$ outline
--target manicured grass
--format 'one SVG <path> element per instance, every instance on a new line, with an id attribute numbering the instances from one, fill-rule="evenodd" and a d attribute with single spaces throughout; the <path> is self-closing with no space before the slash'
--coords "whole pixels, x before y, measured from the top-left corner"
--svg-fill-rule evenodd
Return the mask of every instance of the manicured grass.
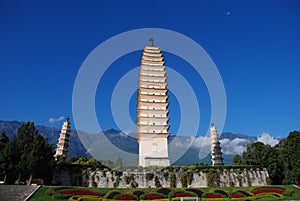
<path id="1" fill-rule="evenodd" d="M 108 192 L 116 191 L 122 194 L 127 194 L 127 193 L 131 194 L 135 191 L 142 191 L 146 194 L 152 193 L 156 193 L 158 189 L 152 188 L 142 189 L 138 188 L 132 189 L 122 189 L 100 188 L 95 188 L 75 187 L 58 187 L 64 189 L 64 188 L 68 189 L 68 188 L 84 190 L 101 193 L 104 194 L 108 194 Z M 49 201 L 62 200 L 55 195 L 60 195 L 58 190 L 54 190 L 58 188 L 57 187 L 43 186 L 38 190 L 30 200 L 31 201 Z M 208 193 L 222 193 L 223 190 L 226 194 L 230 195 L 234 192 L 238 192 L 240 190 L 250 194 L 254 196 L 252 192 L 257 188 L 255 187 L 219 187 L 217 188 L 196 188 L 202 191 L 204 195 Z M 292 193 L 287 193 L 287 195 L 284 195 L 284 200 L 300 200 L 300 189 L 293 186 L 278 186 L 278 188 L 283 187 L 287 190 L 284 192 L 294 192 Z M 261 194 L 261 196 L 253 197 L 249 200 L 256 200 L 260 201 L 269 200 L 279 200 L 279 197 L 276 198 L 276 194 L 272 195 L 265 195 Z M 177 192 L 184 191 L 185 189 L 176 188 L 178 189 L 172 189 L 173 192 Z M 202 200 L 212 200 L 214 199 L 209 199 L 202 197 Z M 54 194 L 49 194 L 50 191 L 54 192 Z M 276 186 L 269 186 L 272 188 L 276 188 Z M 48 190 L 48 195 L 46 194 Z M 63 200 L 68 200 L 67 198 Z M 101 200 L 101 198 L 98 199 Z"/>
<path id="2" fill-rule="evenodd" d="M 30 201 L 53 201 L 57 200 L 55 199 L 51 196 L 46 195 L 46 191 L 51 188 L 53 187 L 43 186 L 33 195 L 35 196 L 31 197 Z"/>
<path id="3" fill-rule="evenodd" d="M 300 189 L 293 186 L 289 186 L 293 191 L 294 189 L 293 195 L 291 196 L 286 196 L 286 200 L 293 200 L 297 199 L 300 200 Z"/>

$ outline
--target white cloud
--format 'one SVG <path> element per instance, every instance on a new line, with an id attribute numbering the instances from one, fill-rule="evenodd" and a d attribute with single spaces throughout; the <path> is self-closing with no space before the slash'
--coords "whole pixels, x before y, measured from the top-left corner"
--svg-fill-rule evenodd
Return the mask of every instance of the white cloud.
<path id="1" fill-rule="evenodd" d="M 199 148 L 199 159 L 203 159 L 204 158 L 209 154 L 210 154 L 210 150 L 211 146 L 210 148 L 211 143 L 210 141 L 210 137 L 206 136 L 198 136 L 200 137 L 196 137 L 192 145 L 194 147 Z"/>
<path id="2" fill-rule="evenodd" d="M 197 138 L 196 136 L 192 145 L 193 147 L 200 148 L 207 146 L 210 146 L 210 138 L 207 136 L 198 136 Z"/>
<path id="3" fill-rule="evenodd" d="M 279 140 L 271 136 L 267 133 L 265 133 L 261 134 L 261 135 L 257 137 L 257 141 L 260 142 L 261 142 L 267 145 L 267 144 L 273 146 L 274 146 L 279 143 Z"/>
<path id="4" fill-rule="evenodd" d="M 252 142 L 249 141 L 251 140 L 239 138 L 236 138 L 232 140 L 226 139 L 224 139 L 220 140 L 221 145 L 222 149 L 222 153 L 226 155 L 234 155 L 238 154 L 241 155 L 245 149 L 245 145 Z"/>
<path id="5" fill-rule="evenodd" d="M 49 121 L 51 123 L 60 122 L 58 121 L 62 121 L 66 118 L 63 116 L 61 116 L 57 118 L 49 118 L 48 122 Z"/>

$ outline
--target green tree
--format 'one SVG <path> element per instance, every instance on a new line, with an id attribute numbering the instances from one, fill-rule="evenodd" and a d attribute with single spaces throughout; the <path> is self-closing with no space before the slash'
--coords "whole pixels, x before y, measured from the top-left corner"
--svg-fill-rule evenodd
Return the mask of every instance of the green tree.
<path id="1" fill-rule="evenodd" d="M 10 184 L 17 178 L 17 183 L 22 179 L 26 179 L 30 183 L 33 176 L 37 176 L 43 179 L 49 180 L 50 176 L 51 178 L 53 159 L 53 148 L 48 142 L 36 129 L 33 122 L 26 122 L 19 127 L 17 132 L 14 136 L 13 140 L 8 142 L 3 150 L 3 156 L 7 162 L 3 164 L 1 162 L 1 166 L 8 174 Z"/>
<path id="2" fill-rule="evenodd" d="M 234 156 L 232 162 L 233 165 L 238 165 L 242 164 L 242 159 L 240 155 L 238 154 Z"/>
<path id="3" fill-rule="evenodd" d="M 256 143 L 249 144 L 247 145 L 246 150 L 242 155 L 242 162 L 243 164 L 252 165 L 256 165 L 265 166 L 266 164 L 266 159 L 265 161 L 266 155 L 265 150 L 266 152 L 266 146 L 270 146 L 269 145 L 265 145 L 261 142 L 254 142 Z"/>
<path id="4" fill-rule="evenodd" d="M 0 152 L 4 150 L 3 149 L 7 146 L 6 145 L 9 141 L 9 139 L 4 130 L 1 134 L 0 141 Z"/>
<path id="5" fill-rule="evenodd" d="M 32 177 L 34 173 L 34 176 L 40 178 L 44 178 L 45 182 L 46 183 L 50 183 L 52 182 L 53 166 L 54 165 L 53 154 L 54 154 L 52 145 L 49 144 L 47 139 L 42 136 L 41 134 L 37 134 L 34 138 L 34 140 L 32 144 L 32 149 L 30 155 L 30 160 L 31 158 L 29 169 Z"/>
<path id="6" fill-rule="evenodd" d="M 79 156 L 78 159 L 72 164 L 85 165 L 89 165 L 89 161 L 87 157 L 83 156 Z"/>
<path id="7" fill-rule="evenodd" d="M 266 145 L 261 142 L 257 142 L 247 145 L 246 151 L 243 153 L 242 158 L 242 164 L 251 165 L 257 165 L 262 167 L 267 168 L 271 182 L 271 184 L 281 184 L 283 179 L 283 167 L 280 155 L 280 150 L 275 147 L 271 147 L 270 145 Z"/>
<path id="8" fill-rule="evenodd" d="M 281 148 L 282 154 L 281 158 L 282 157 L 284 168 L 284 178 L 283 183 L 285 184 L 289 184 L 294 183 L 295 179 L 300 178 L 300 156 L 299 152 L 300 148 L 300 132 L 298 131 L 292 131 L 288 136 L 279 146 Z"/>
<path id="9" fill-rule="evenodd" d="M 5 156 L 4 151 L 4 150 L 6 146 L 9 141 L 9 139 L 4 131 L 1 133 L 0 140 L 0 179 L 2 179 L 2 177 L 6 178 L 6 173 L 7 175 L 6 170 L 8 168 L 6 168 L 8 164 L 8 162 Z"/>

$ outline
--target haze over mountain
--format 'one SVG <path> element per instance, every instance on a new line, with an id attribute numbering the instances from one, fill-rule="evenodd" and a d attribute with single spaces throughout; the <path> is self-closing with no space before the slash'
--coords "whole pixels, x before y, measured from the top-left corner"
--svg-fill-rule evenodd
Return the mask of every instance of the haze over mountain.
<path id="1" fill-rule="evenodd" d="M 136 134 L 133 132 L 126 132 L 110 129 L 111 130 L 104 131 L 98 134 L 94 134 L 80 131 L 71 130 L 70 142 L 68 157 L 79 156 L 95 157 L 99 160 L 108 160 L 115 161 L 119 158 L 122 158 L 124 165 L 133 165 L 137 163 L 138 157 L 138 143 L 136 140 Z M 210 143 L 209 136 L 169 136 L 169 153 L 172 165 L 185 165 L 199 163 L 210 163 Z M 229 132 L 221 133 L 220 140 L 225 164 L 231 164 L 233 156 L 237 154 L 241 154 L 245 149 L 245 145 L 258 141 L 275 146 L 279 140 L 265 133 L 257 137 L 245 135 L 246 134 L 234 134 Z M 60 132 L 59 128 L 36 125 L 37 130 L 45 137 L 48 138 L 49 143 L 55 148 Z M 0 120 L 0 132 L 5 131 L 9 138 L 12 139 L 18 128 L 23 123 L 16 121 L 6 121 Z"/>

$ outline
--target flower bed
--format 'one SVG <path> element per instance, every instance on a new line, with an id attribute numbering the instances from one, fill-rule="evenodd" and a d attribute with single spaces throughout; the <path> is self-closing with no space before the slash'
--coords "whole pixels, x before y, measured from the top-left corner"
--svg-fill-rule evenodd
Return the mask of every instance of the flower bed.
<path id="1" fill-rule="evenodd" d="M 136 197 L 132 195 L 126 194 L 121 194 L 123 195 L 119 195 L 115 198 L 118 200 L 136 200 Z"/>
<path id="2" fill-rule="evenodd" d="M 283 194 L 284 190 L 276 188 L 264 188 L 260 189 L 257 189 L 253 191 L 253 194 L 257 195 L 255 194 L 268 193 L 274 193 Z"/>
<path id="3" fill-rule="evenodd" d="M 241 198 L 245 196 L 239 193 L 232 193 L 231 196 L 233 198 Z"/>
<path id="4" fill-rule="evenodd" d="M 224 198 L 221 194 L 213 193 L 209 193 L 205 195 L 205 198 Z"/>
<path id="5" fill-rule="evenodd" d="M 258 198 L 265 198 L 263 199 L 267 200 L 267 198 L 273 199 L 275 198 L 276 200 L 283 199 L 286 197 L 281 194 L 276 193 L 272 193 L 268 192 L 269 193 L 264 193 L 256 194 L 255 197 Z"/>
<path id="6" fill-rule="evenodd" d="M 165 196 L 161 194 L 155 193 L 150 193 L 152 194 L 148 194 L 144 196 L 144 199 L 147 200 L 161 199 L 165 198 Z"/>
<path id="7" fill-rule="evenodd" d="M 64 190 L 60 191 L 61 194 L 66 195 L 86 195 L 95 196 L 102 197 L 103 195 L 102 193 L 98 192 L 94 192 L 86 190 L 80 189 L 74 189 L 70 190 Z"/>
<path id="8" fill-rule="evenodd" d="M 191 193 L 183 192 L 176 192 L 175 194 L 174 192 L 174 197 L 192 197 L 192 194 Z"/>

